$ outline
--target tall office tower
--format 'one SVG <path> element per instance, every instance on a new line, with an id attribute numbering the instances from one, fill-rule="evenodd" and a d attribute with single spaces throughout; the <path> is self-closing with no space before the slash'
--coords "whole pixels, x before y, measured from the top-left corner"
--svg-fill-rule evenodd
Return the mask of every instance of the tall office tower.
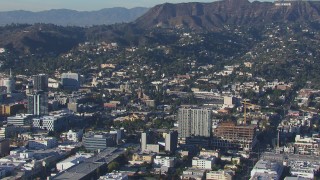
<path id="1" fill-rule="evenodd" d="M 78 90 L 80 86 L 80 78 L 79 74 L 75 73 L 63 73 L 61 76 L 61 83 L 63 88 L 69 90 Z"/>
<path id="2" fill-rule="evenodd" d="M 28 96 L 28 113 L 31 114 L 40 116 L 43 115 L 47 115 L 48 113 L 48 94 L 46 92 L 40 91 Z"/>
<path id="3" fill-rule="evenodd" d="M 165 135 L 165 151 L 167 151 L 172 152 L 172 153 L 176 151 L 177 147 L 178 139 L 178 133 L 177 131 L 173 131 L 168 133 Z"/>
<path id="4" fill-rule="evenodd" d="M 178 133 L 180 138 L 184 138 L 192 136 L 198 136 L 209 137 L 211 136 L 212 126 L 212 111 L 208 109 L 200 108 L 180 108 L 178 112 L 178 123 L 179 121 Z"/>
<path id="5" fill-rule="evenodd" d="M 147 149 L 147 133 L 141 133 L 141 151 L 143 151 Z"/>
<path id="6" fill-rule="evenodd" d="M 42 91 L 47 92 L 48 90 L 48 75 L 44 74 L 37 74 L 39 75 L 34 75 L 33 78 L 33 87 L 34 91 Z"/>

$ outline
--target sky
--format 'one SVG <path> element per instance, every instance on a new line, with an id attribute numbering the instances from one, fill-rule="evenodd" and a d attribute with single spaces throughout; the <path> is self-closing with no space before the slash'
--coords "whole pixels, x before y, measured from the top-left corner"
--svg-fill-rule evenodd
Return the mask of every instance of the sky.
<path id="1" fill-rule="evenodd" d="M 38 11 L 54 9 L 69 9 L 81 11 L 86 11 L 99 10 L 104 8 L 121 7 L 131 8 L 136 7 L 153 7 L 154 5 L 161 4 L 167 2 L 173 3 L 190 2 L 195 2 L 193 1 L 202 2 L 211 2 L 215 0 L 169 0 L 171 1 L 165 0 L 0 0 L 0 11 L 23 10 L 34 11 Z"/>

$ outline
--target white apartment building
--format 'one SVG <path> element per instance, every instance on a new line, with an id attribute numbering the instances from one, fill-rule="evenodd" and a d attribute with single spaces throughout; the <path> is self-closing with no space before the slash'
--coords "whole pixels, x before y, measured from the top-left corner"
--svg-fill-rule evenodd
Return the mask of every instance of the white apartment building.
<path id="1" fill-rule="evenodd" d="M 203 158 L 205 157 L 194 157 L 192 160 L 192 167 L 194 168 L 207 169 L 211 170 L 216 161 L 217 158 L 215 157 Z"/>
<path id="2" fill-rule="evenodd" d="M 161 167 L 163 166 L 166 167 L 174 167 L 176 162 L 176 158 L 174 157 L 168 157 L 156 156 L 156 158 L 154 160 L 154 164 Z"/>
<path id="3" fill-rule="evenodd" d="M 300 135 L 296 135 L 295 140 L 294 146 L 297 150 L 299 154 L 315 155 L 319 155 L 320 153 L 319 146 L 320 148 L 320 138 L 315 136 L 311 137 L 301 137 Z"/>

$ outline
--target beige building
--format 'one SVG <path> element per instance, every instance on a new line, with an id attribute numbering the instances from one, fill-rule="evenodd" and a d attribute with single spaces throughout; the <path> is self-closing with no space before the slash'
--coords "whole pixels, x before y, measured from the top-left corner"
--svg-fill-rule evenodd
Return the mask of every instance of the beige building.
<path id="1" fill-rule="evenodd" d="M 211 157 L 211 156 L 220 157 L 220 155 L 219 151 L 213 150 L 208 150 L 202 149 L 200 152 L 200 156 Z"/>
<path id="2" fill-rule="evenodd" d="M 129 162 L 132 164 L 141 164 L 146 162 L 147 163 L 152 163 L 154 159 L 155 155 L 155 153 L 134 153 L 132 157 L 132 161 Z"/>
<path id="3" fill-rule="evenodd" d="M 218 171 L 211 171 L 206 173 L 206 180 L 232 180 L 234 175 L 234 172 L 232 171 L 228 171 L 220 170 Z"/>

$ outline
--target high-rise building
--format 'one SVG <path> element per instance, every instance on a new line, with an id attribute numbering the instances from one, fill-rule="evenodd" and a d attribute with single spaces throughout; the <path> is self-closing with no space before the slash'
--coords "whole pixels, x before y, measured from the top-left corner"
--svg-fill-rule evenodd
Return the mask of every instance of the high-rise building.
<path id="1" fill-rule="evenodd" d="M 63 73 L 61 76 L 61 83 L 63 88 L 69 90 L 78 90 L 80 86 L 80 78 L 79 74 L 75 73 Z"/>
<path id="2" fill-rule="evenodd" d="M 165 135 L 165 151 L 174 152 L 176 151 L 177 147 L 178 139 L 178 135 L 177 131 L 173 131 L 168 133 Z"/>
<path id="3" fill-rule="evenodd" d="M 40 91 L 28 96 L 28 114 L 39 115 L 37 116 L 46 115 L 48 114 L 48 95 L 46 92 Z"/>
<path id="4" fill-rule="evenodd" d="M 159 153 L 160 151 L 160 146 L 159 144 L 155 142 L 155 135 L 152 131 L 150 132 L 151 131 L 147 132 L 141 133 L 141 151 L 146 151 Z"/>
<path id="5" fill-rule="evenodd" d="M 209 137 L 211 136 L 212 126 L 212 112 L 210 109 L 200 108 L 180 108 L 178 112 L 178 124 L 179 122 L 178 130 L 179 136 L 180 138 L 184 138 L 194 136 L 198 136 Z"/>
<path id="6" fill-rule="evenodd" d="M 47 92 L 48 90 L 48 75 L 44 74 L 39 74 L 34 76 L 33 77 L 33 87 L 34 91 L 42 91 Z"/>
<path id="7" fill-rule="evenodd" d="M 148 144 L 147 139 L 147 133 L 143 132 L 145 133 L 141 133 L 141 151 L 145 151 L 147 148 L 147 142 Z"/>

